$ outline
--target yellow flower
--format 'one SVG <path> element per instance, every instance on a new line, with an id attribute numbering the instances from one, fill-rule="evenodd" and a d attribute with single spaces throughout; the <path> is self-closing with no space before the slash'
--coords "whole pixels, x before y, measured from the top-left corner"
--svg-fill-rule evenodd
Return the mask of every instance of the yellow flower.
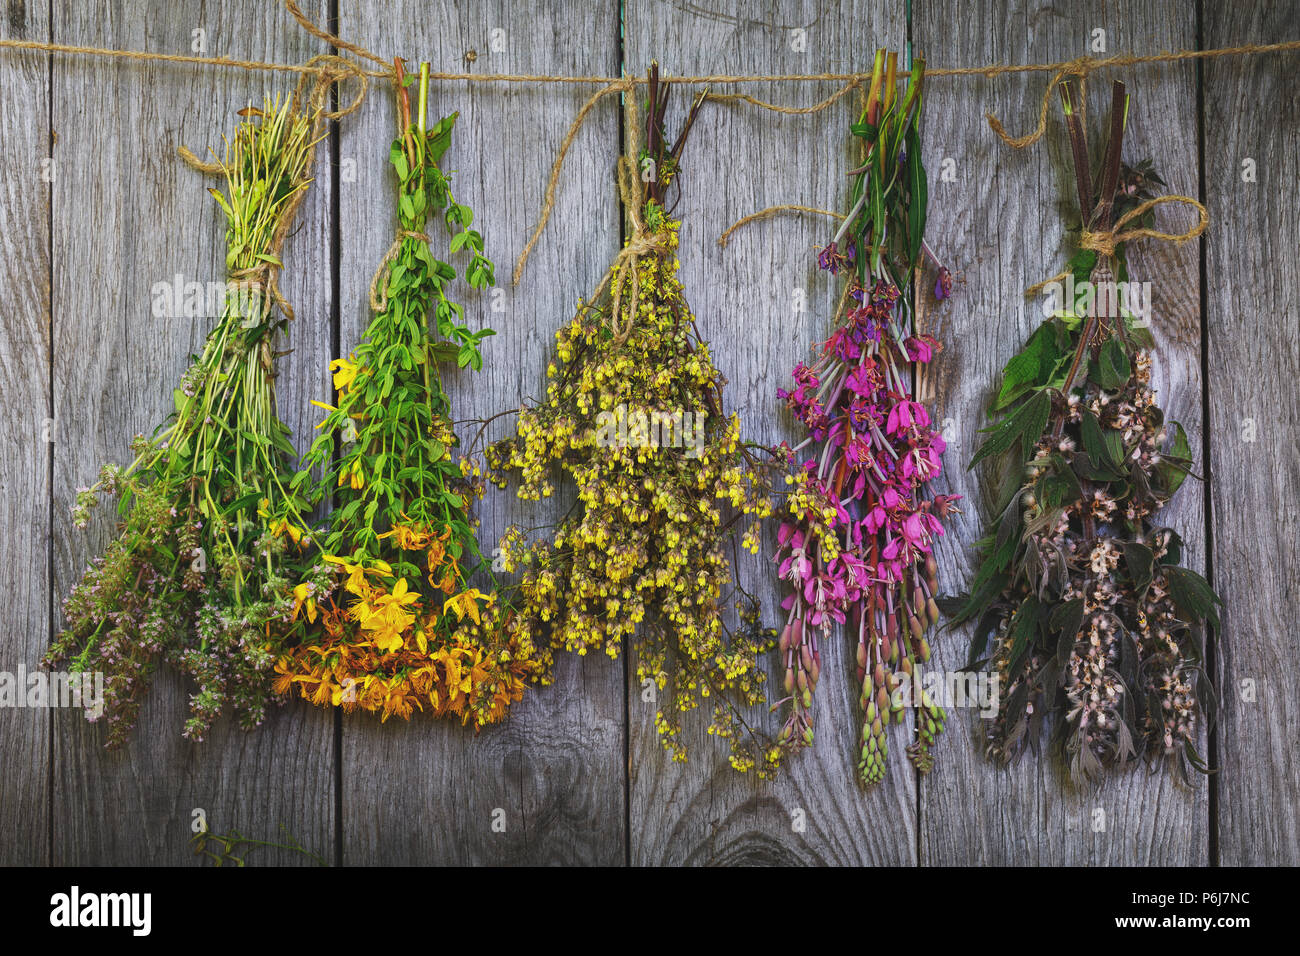
<path id="1" fill-rule="evenodd" d="M 362 472 L 360 460 L 353 460 L 352 465 L 341 470 L 337 480 L 337 485 L 340 487 L 349 482 L 352 489 L 359 490 L 364 487 L 365 481 L 364 476 Z"/>
<path id="2" fill-rule="evenodd" d="M 446 598 L 444 605 L 444 612 L 449 608 L 456 613 L 458 621 L 463 620 L 467 614 L 472 618 L 475 624 L 481 623 L 478 601 L 479 598 L 485 598 L 485 603 L 491 598 L 481 593 L 477 588 L 473 588 L 453 597 Z"/>
<path id="3" fill-rule="evenodd" d="M 359 371 L 359 366 L 348 360 L 340 358 L 330 362 L 330 370 L 334 372 L 333 379 L 335 388 L 340 391 L 344 391 L 352 385 Z"/>
<path id="4" fill-rule="evenodd" d="M 311 594 L 311 586 L 306 583 L 301 583 L 293 589 L 295 600 L 291 620 L 296 621 L 300 610 L 305 604 L 308 621 L 314 623 L 316 619 L 316 604 Z"/>
<path id="5" fill-rule="evenodd" d="M 395 537 L 399 547 L 405 550 L 423 550 L 429 543 L 432 536 L 427 532 L 410 525 L 397 525 L 393 529 L 377 536 L 381 539 L 389 537 Z"/>
<path id="6" fill-rule="evenodd" d="M 324 561 L 331 563 L 341 565 L 349 576 L 345 584 L 346 589 L 357 596 L 364 597 L 369 588 L 365 580 L 366 569 L 360 564 L 353 564 L 346 559 L 331 555 L 324 555 Z"/>
<path id="7" fill-rule="evenodd" d="M 337 411 L 337 407 L 315 400 L 311 400 L 310 403 L 311 404 L 331 412 Z M 325 425 L 328 419 L 324 419 L 314 427 L 318 429 Z"/>

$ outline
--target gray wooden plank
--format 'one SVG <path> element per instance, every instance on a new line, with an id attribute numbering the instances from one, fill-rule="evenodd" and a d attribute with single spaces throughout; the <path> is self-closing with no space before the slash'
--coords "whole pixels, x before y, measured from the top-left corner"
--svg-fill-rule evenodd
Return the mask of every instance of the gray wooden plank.
<path id="1" fill-rule="evenodd" d="M 343 753 L 343 858 L 346 863 L 618 863 L 624 860 L 623 688 L 621 668 L 607 660 L 561 660 L 554 687 L 530 690 L 504 723 L 475 735 L 454 721 L 379 722 L 361 714 L 345 718 Z M 461 112 L 443 167 L 454 171 L 452 187 L 458 201 L 470 205 L 496 268 L 497 292 L 484 296 L 457 285 L 470 325 L 488 324 L 499 333 L 485 342 L 483 372 L 446 375 L 456 419 L 484 418 L 540 396 L 555 331 L 570 318 L 576 302 L 598 281 L 621 240 L 613 177 L 618 143 L 618 106 L 611 97 L 590 116 L 567 161 L 554 215 L 518 286 L 509 284 L 514 260 L 535 225 L 554 152 L 592 87 L 516 85 L 484 87 L 435 82 L 429 108 L 432 116 Z M 504 0 L 473 4 L 399 2 L 378 6 L 345 0 L 340 5 L 341 32 L 384 56 L 403 55 L 412 71 L 425 59 L 439 72 L 584 74 L 618 74 L 617 4 L 564 4 L 545 8 Z M 390 87 L 376 83 L 363 116 L 343 130 L 342 161 L 356 161 L 357 181 L 341 183 L 343 348 L 351 348 L 369 322 L 366 290 L 373 270 L 393 239 L 395 184 L 386 160 L 396 126 Z M 553 518 L 556 501 L 536 507 L 489 487 L 479 541 L 489 552 L 508 522 L 533 527 Z M 499 439 L 513 423 L 509 416 L 495 422 L 486 437 Z M 440 226 L 431 222 L 435 253 L 446 257 Z M 492 829 L 495 810 L 503 810 L 504 833 Z"/>
<path id="2" fill-rule="evenodd" d="M 801 438 L 775 396 L 797 362 L 832 331 L 828 318 L 842 289 L 816 269 L 816 250 L 827 243 L 829 219 L 801 216 L 772 219 L 737 232 L 723 251 L 715 241 L 724 228 L 743 215 L 782 202 L 839 210 L 847 202 L 847 171 L 854 157 L 847 128 L 857 117 L 852 96 L 813 116 L 780 115 L 741 104 L 706 104 L 685 147 L 680 205 L 680 255 L 685 292 L 719 369 L 728 380 L 728 405 L 739 412 L 747 439 L 767 442 Z M 693 755 L 687 764 L 672 764 L 654 732 L 655 705 L 644 703 L 634 680 L 629 690 L 631 860 L 640 864 L 715 863 L 914 864 L 916 777 L 903 755 L 903 735 L 895 728 L 888 778 L 875 791 L 864 793 L 855 782 L 859 725 L 852 648 L 841 638 L 830 642 L 816 705 L 817 743 L 790 761 L 777 782 L 767 783 L 734 773 L 717 741 L 706 735 L 707 718 L 686 722 L 683 735 Z M 876 47 L 900 48 L 906 32 L 902 4 L 797 2 L 777 4 L 731 0 L 707 4 L 632 0 L 626 6 L 626 72 L 640 76 L 656 57 L 665 71 L 683 76 L 717 73 L 766 74 L 869 71 Z M 772 619 L 784 594 L 769 556 L 776 541 L 772 522 L 759 557 L 742 553 L 736 572 Z M 762 84 L 739 89 L 772 103 L 809 106 L 834 91 L 834 84 Z M 681 122 L 693 92 L 678 88 L 670 108 L 669 133 Z M 779 687 L 780 673 L 769 669 L 773 687 Z"/>
<path id="3" fill-rule="evenodd" d="M 1221 865 L 1294 865 L 1300 862 L 1300 762 L 1295 751 L 1300 713 L 1294 693 L 1300 679 L 1291 629 L 1300 595 L 1300 560 L 1294 548 L 1300 525 L 1294 502 L 1300 493 L 1300 461 L 1293 427 L 1300 415 L 1300 351 L 1293 319 L 1300 301 L 1300 273 L 1287 253 L 1300 231 L 1293 186 L 1300 174 L 1295 147 L 1300 114 L 1291 84 L 1299 59 L 1291 55 L 1205 61 L 1204 73 L 1206 197 L 1211 219 L 1206 262 L 1214 586 L 1224 601 L 1217 652 L 1224 707 L 1219 728 L 1218 836 Z M 1293 39 L 1300 34 L 1300 4 L 1290 0 L 1247 5 L 1202 4 L 1206 47 Z M 1254 182 L 1245 182 L 1246 160 L 1253 160 Z"/>
<path id="4" fill-rule="evenodd" d="M 1000 143 L 982 117 L 990 110 L 1017 136 L 1036 121 L 1046 74 L 934 79 L 928 90 L 926 164 L 931 174 L 930 244 L 966 277 L 946 309 L 936 314 L 934 332 L 947 346 L 934 368 L 935 416 L 952 436 L 947 490 L 965 495 L 964 511 L 939 550 L 941 589 L 958 593 L 977 569 L 972 545 L 989 513 L 992 490 L 966 470 L 1002 367 L 1042 319 L 1042 301 L 1023 298 L 1024 288 L 1059 271 L 1070 251 L 1063 216 L 1077 217 L 1067 141 L 1055 97 L 1045 139 L 1020 153 Z M 1208 785 L 1201 779 L 1188 791 L 1141 768 L 1113 775 L 1099 788 L 1074 788 L 1056 759 L 1029 756 L 1005 770 L 983 760 L 973 716 L 964 712 L 949 724 L 951 738 L 921 792 L 921 857 L 926 864 L 1068 864 L 1191 865 L 1208 863 Z M 1186 4 L 1146 1 L 1098 10 L 1011 0 L 916 0 L 913 39 L 931 68 L 1067 60 L 1089 52 L 1094 29 L 1106 30 L 1106 52 L 1151 52 L 1195 47 L 1194 11 Z M 1123 159 L 1131 163 L 1150 156 L 1172 191 L 1195 195 L 1198 182 L 1194 67 L 1162 63 L 1090 78 L 1090 141 L 1099 158 L 1111 78 L 1124 79 L 1133 98 Z M 1158 399 L 1170 416 L 1183 422 L 1194 450 L 1201 447 L 1198 259 L 1194 243 L 1183 247 L 1146 243 L 1132 250 L 1132 278 L 1152 282 Z M 1183 534 L 1191 567 L 1202 571 L 1205 549 L 1201 486 L 1190 481 L 1160 517 Z M 950 669 L 964 665 L 968 627 L 936 641 L 938 663 Z M 939 181 L 945 157 L 956 163 L 956 182 Z M 954 29 L 954 24 L 982 24 L 981 29 Z"/>
<path id="5" fill-rule="evenodd" d="M 0 669 L 16 682 L 15 693 L 25 700 L 28 686 L 20 674 L 36 672 L 49 637 L 49 469 L 51 453 L 47 420 L 52 416 L 49 382 L 49 202 L 48 165 L 50 132 L 48 103 L 49 67 L 46 54 L 5 51 L 0 59 L 0 167 L 6 170 L 0 190 L 0 253 L 7 267 L 0 281 L 0 400 L 8 411 L 9 425 L 0 436 L 0 521 L 9 558 L 0 571 L 0 588 L 9 596 L 11 625 L 0 638 Z M 0 865 L 30 865 L 48 862 L 50 714 L 45 708 L 3 707 L 0 716 L 0 832 Z M 48 11 L 42 6 L 8 3 L 0 20 L 0 38 L 44 40 L 48 32 Z"/>
<path id="6" fill-rule="evenodd" d="M 175 159 L 182 143 L 201 155 L 233 132 L 238 108 L 261 100 L 266 90 L 290 91 L 292 78 L 167 64 L 58 58 L 55 64 L 53 108 L 60 174 L 55 187 L 54 398 L 60 425 L 54 476 L 56 581 L 60 600 L 112 533 L 110 505 L 85 532 L 72 527 L 68 513 L 76 487 L 91 484 L 102 461 L 125 461 L 131 435 L 150 431 L 172 408 L 171 390 L 214 321 L 152 317 L 151 286 L 180 274 L 188 280 L 224 282 L 224 218 L 207 193 L 209 183 Z M 54 790 L 55 863 L 176 864 L 197 860 L 189 852 L 192 811 L 202 807 L 214 832 L 237 829 L 254 838 L 276 840 L 281 823 L 309 848 L 328 856 L 333 838 L 333 715 L 298 703 L 272 714 L 257 733 L 247 734 L 222 721 L 201 745 L 180 738 L 191 690 L 170 672 L 159 675 L 128 748 L 105 753 L 102 732 L 71 713 L 57 715 Z M 279 4 L 240 2 L 217 7 L 197 0 L 128 3 L 55 3 L 54 36 L 57 42 L 190 54 L 195 30 L 205 29 L 208 54 L 296 63 L 324 48 L 297 29 Z M 279 407 L 300 441 L 315 421 L 307 399 L 328 394 L 330 245 L 328 240 L 329 176 L 326 162 L 299 217 L 298 230 L 286 246 L 283 289 L 298 311 L 280 384 Z M 297 853 L 258 850 L 249 862 L 306 863 Z"/>

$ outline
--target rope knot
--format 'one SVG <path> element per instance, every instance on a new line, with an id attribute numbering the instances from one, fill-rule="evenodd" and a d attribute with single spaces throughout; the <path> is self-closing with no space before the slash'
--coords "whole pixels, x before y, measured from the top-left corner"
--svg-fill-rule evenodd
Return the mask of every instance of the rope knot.
<path id="1" fill-rule="evenodd" d="M 425 233 L 401 228 L 381 260 L 372 278 L 369 289 L 369 301 L 372 312 L 376 314 L 384 313 L 388 304 L 387 281 L 391 265 L 400 252 L 403 241 L 409 238 L 429 244 L 430 239 Z"/>
<path id="2" fill-rule="evenodd" d="M 1207 208 L 1195 199 L 1180 195 L 1166 195 L 1147 200 L 1122 215 L 1110 229 L 1094 231 L 1084 228 L 1081 234 L 1079 247 L 1097 252 L 1099 258 L 1113 256 L 1117 247 L 1121 244 L 1135 239 L 1150 238 L 1180 244 L 1200 236 L 1208 229 L 1209 220 Z M 1124 229 L 1126 225 L 1138 219 L 1157 205 L 1172 202 L 1190 206 L 1198 212 L 1198 221 L 1181 233 L 1168 233 L 1144 227 Z M 1062 272 L 1027 289 L 1025 293 L 1027 297 L 1034 295 L 1052 283 L 1061 281 L 1068 276 L 1069 272 Z"/>

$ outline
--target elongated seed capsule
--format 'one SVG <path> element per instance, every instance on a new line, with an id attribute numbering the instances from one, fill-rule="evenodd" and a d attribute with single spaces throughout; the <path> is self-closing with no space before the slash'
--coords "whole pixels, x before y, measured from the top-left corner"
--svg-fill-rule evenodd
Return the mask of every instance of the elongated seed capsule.
<path id="1" fill-rule="evenodd" d="M 936 625 L 940 617 L 940 611 L 936 602 L 933 597 L 927 599 L 926 608 L 927 615 L 931 625 Z"/>
<path id="2" fill-rule="evenodd" d="M 926 599 L 923 591 L 919 585 L 913 589 L 912 598 L 912 606 L 917 616 L 921 616 L 925 613 Z"/>
<path id="3" fill-rule="evenodd" d="M 791 644 L 791 625 L 787 624 L 782 630 L 779 641 L 779 649 L 781 654 L 784 655 L 789 651 Z"/>
<path id="4" fill-rule="evenodd" d="M 908 623 L 913 639 L 920 640 L 925 631 L 919 618 L 913 615 L 909 614 L 909 618 Z"/>
<path id="5" fill-rule="evenodd" d="M 930 658 L 930 647 L 927 641 L 923 638 L 921 638 L 920 645 L 920 658 L 922 662 L 929 662 Z"/>
<path id="6" fill-rule="evenodd" d="M 783 686 L 786 693 L 791 695 L 795 688 L 795 676 L 793 668 L 787 667 L 784 678 Z"/>
<path id="7" fill-rule="evenodd" d="M 800 650 L 800 661 L 804 670 L 811 670 L 812 662 L 812 656 L 811 651 L 807 644 L 803 644 Z"/>

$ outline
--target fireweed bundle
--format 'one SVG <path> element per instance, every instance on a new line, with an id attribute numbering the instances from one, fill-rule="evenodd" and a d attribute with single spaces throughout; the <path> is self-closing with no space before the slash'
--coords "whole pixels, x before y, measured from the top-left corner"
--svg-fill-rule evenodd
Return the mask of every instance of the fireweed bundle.
<path id="1" fill-rule="evenodd" d="M 83 527 L 99 494 L 120 496 L 121 533 L 88 569 L 63 606 L 67 625 L 46 654 L 47 665 L 104 674 L 109 746 L 125 741 L 160 660 L 174 665 L 197 683 L 184 733 L 200 740 L 217 716 L 229 707 L 246 729 L 260 724 L 265 714 L 276 647 L 295 627 L 292 603 L 282 599 L 284 582 L 297 575 L 305 542 L 271 535 L 262 518 L 266 501 L 289 502 L 294 451 L 275 405 L 276 342 L 291 315 L 275 288 L 279 249 L 308 185 L 314 122 L 290 103 L 267 101 L 263 109 L 247 109 L 222 162 L 226 190 L 211 192 L 227 217 L 227 269 L 231 279 L 223 314 L 174 392 L 175 412 L 148 438 L 138 435 L 131 447 L 136 457 L 128 466 L 105 465 L 95 486 L 77 491 L 73 521 Z"/>
<path id="2" fill-rule="evenodd" d="M 655 718 L 662 743 L 676 761 L 686 759 L 680 719 L 707 699 L 715 706 L 709 732 L 730 741 L 732 766 L 767 774 L 780 754 L 744 721 L 743 709 L 765 699 L 758 655 L 770 648 L 773 635 L 758 626 L 758 603 L 736 588 L 741 625 L 734 631 L 723 623 L 733 575 L 725 549 L 729 527 L 745 515 L 757 519 L 770 513 L 767 482 L 753 454 L 741 441 L 739 417 L 722 412 L 723 380 L 697 330 L 678 276 L 678 226 L 665 207 L 666 193 L 678 177 L 681 149 L 704 96 L 696 99 L 681 135 L 671 147 L 662 126 L 668 90 L 651 68 L 644 149 L 630 151 L 645 179 L 645 195 L 628 159 L 620 166 L 620 186 L 636 231 L 591 299 L 557 335 L 558 362 L 549 364 L 546 401 L 520 411 L 515 434 L 488 448 L 489 473 L 503 486 L 507 472 L 520 474 L 519 497 L 535 501 L 553 495 L 556 470 L 576 487 L 577 497 L 550 539 L 528 543 L 521 529 L 510 529 L 502 543 L 507 569 L 523 568 L 511 629 L 521 644 L 535 645 L 549 667 L 554 649 L 618 655 L 623 644 L 635 639 L 638 681 L 669 691 Z M 744 537 L 747 547 L 757 550 L 757 526 Z"/>
<path id="3" fill-rule="evenodd" d="M 885 777 L 890 720 L 903 723 L 908 702 L 916 704 L 916 738 L 907 752 L 922 773 L 932 767 L 931 747 L 944 724 L 945 712 L 920 684 L 920 668 L 931 656 L 925 633 L 937 620 L 934 538 L 943 533 L 942 521 L 954 508 L 955 496 L 931 495 L 926 485 L 939 474 L 945 443 L 911 389 L 912 363 L 927 363 L 940 346 L 932 337 L 916 332 L 914 308 L 923 255 L 933 260 L 923 240 L 928 191 L 919 143 L 924 62 L 917 60 L 901 92 L 893 56 L 878 52 L 865 112 L 852 130 L 864 147 L 864 162 L 854 173 L 851 211 L 819 259 L 821 269 L 849 275 L 836 330 L 819 348 L 815 362 L 794 368 L 794 389 L 777 391 L 809 437 L 787 455 L 791 463 L 805 456 L 787 482 L 791 486 L 778 534 L 779 573 L 792 589 L 781 605 L 789 612 L 779 640 L 787 714 L 778 739 L 786 749 L 810 745 L 814 738 L 813 701 L 821 670 L 823 644 L 837 625 L 844 625 L 856 644 L 856 672 L 862 715 L 858 772 L 868 786 Z M 935 294 L 945 299 L 952 285 L 948 272 L 940 268 Z"/>
<path id="4" fill-rule="evenodd" d="M 320 502 L 335 494 L 335 506 L 322 539 L 323 561 L 335 574 L 314 574 L 294 584 L 294 604 L 312 625 L 307 636 L 276 663 L 278 693 L 296 691 L 310 702 L 409 718 L 416 711 L 455 716 L 478 727 L 501 719 L 536 668 L 530 646 L 507 639 L 495 595 L 470 586 L 470 576 L 487 568 L 475 541 L 472 506 L 485 487 L 478 467 L 455 452 L 458 447 L 438 363 L 454 357 L 460 367 L 481 368 L 480 342 L 493 330 L 471 331 L 464 321 L 464 307 L 447 297 L 456 270 L 433 257 L 424 231 L 431 216 L 439 216 L 451 234 L 450 250 L 470 253 L 465 278 L 474 289 L 492 286 L 493 272 L 469 208 L 455 202 L 439 163 L 450 143 L 455 114 L 427 127 L 425 115 L 428 65 L 421 71 L 419 120 L 411 122 L 406 78 L 398 85 L 399 136 L 389 152 L 398 182 L 398 236 L 377 274 L 371 298 L 374 317 L 354 353 L 331 364 L 338 397 L 293 483 L 294 492 Z M 301 519 L 290 513 L 276 527 L 293 535 Z"/>
<path id="5" fill-rule="evenodd" d="M 1201 576 L 1181 566 L 1183 545 L 1176 531 L 1155 524 L 1154 515 L 1184 481 L 1192 461 L 1182 427 L 1166 422 L 1151 386 L 1151 337 L 1113 293 L 1128 281 L 1123 225 L 1144 219 L 1157 200 L 1148 200 L 1146 190 L 1161 183 L 1146 162 L 1133 171 L 1118 160 L 1128 102 L 1121 83 L 1115 85 L 1110 135 L 1099 190 L 1093 192 L 1082 123 L 1069 85 L 1062 88 L 1085 224 L 1081 245 L 1064 274 L 1078 291 L 1066 308 L 1047 320 L 1006 367 L 993 410 L 1000 414 L 971 464 L 1000 457 L 1009 465 L 1006 494 L 981 546 L 983 561 L 959 620 L 978 621 L 971 649 L 972 667 L 986 654 L 1000 686 L 999 710 L 988 726 L 986 749 L 990 756 L 1007 762 L 1036 740 L 1043 719 L 1054 721 L 1054 736 L 1076 779 L 1095 778 L 1108 768 L 1135 760 L 1168 758 L 1179 774 L 1205 767 L 1196 753 L 1197 712 L 1210 685 L 1201 665 L 1203 621 L 1217 622 L 1215 595 Z"/>

